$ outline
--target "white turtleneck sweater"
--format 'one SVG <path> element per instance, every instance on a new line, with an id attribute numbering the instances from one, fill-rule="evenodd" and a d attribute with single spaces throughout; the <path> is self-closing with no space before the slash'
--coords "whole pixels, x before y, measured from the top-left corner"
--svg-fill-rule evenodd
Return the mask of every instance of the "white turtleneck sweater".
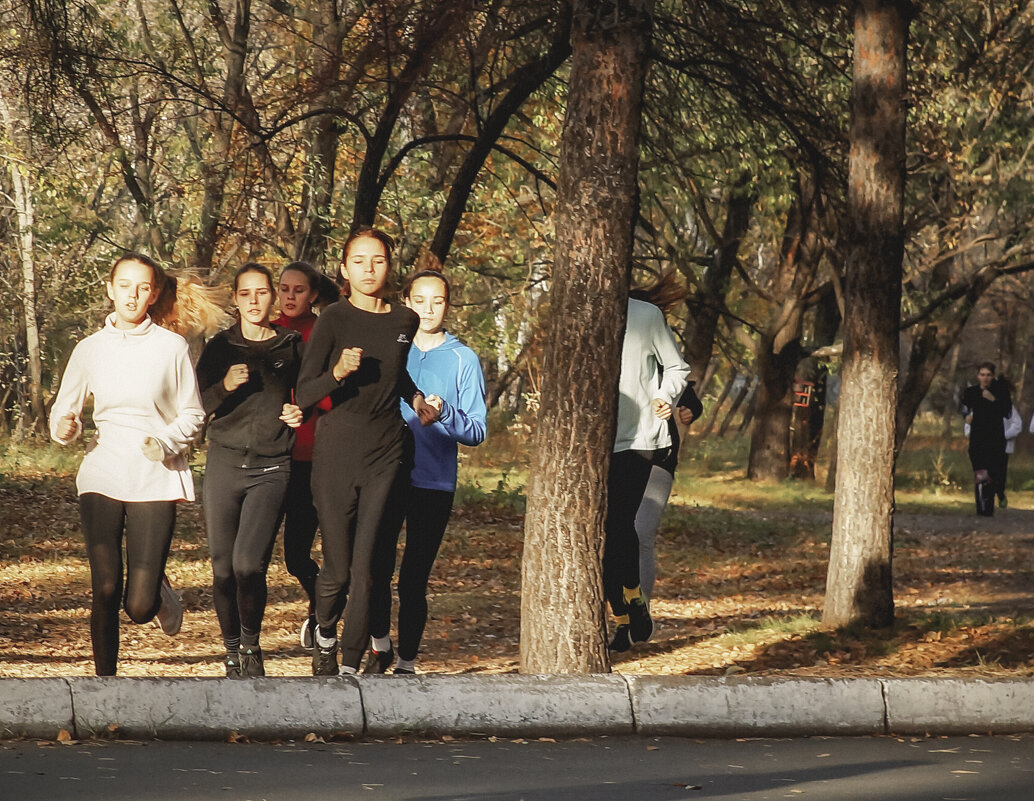
<path id="1" fill-rule="evenodd" d="M 93 395 L 93 419 L 97 432 L 88 445 L 76 479 L 78 494 L 97 493 L 125 502 L 194 500 L 194 487 L 185 452 L 201 428 L 205 416 L 186 342 L 182 337 L 153 323 L 149 317 L 133 330 L 116 329 L 113 314 L 106 319 L 104 327 L 76 345 L 67 366 L 50 417 L 50 436 L 62 444 L 75 440 L 83 430 L 80 416 L 88 396 Z M 166 455 L 164 461 L 154 462 L 143 456 L 142 445 L 147 436 L 157 439 Z M 67 440 L 58 439 L 55 431 L 60 419 L 70 412 L 76 417 L 76 432 Z"/>

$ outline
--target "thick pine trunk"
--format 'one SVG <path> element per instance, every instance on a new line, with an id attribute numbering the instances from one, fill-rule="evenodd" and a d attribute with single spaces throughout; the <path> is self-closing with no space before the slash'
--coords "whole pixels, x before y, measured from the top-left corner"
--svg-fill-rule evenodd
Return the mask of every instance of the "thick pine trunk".
<path id="1" fill-rule="evenodd" d="M 893 622 L 892 556 L 895 444 L 895 412 L 897 404 L 898 324 L 900 314 L 905 168 L 905 126 L 906 46 L 911 8 L 908 3 L 868 0 L 855 4 L 853 77 L 847 222 L 843 380 L 838 419 L 838 461 L 831 546 L 823 622 L 834 627 L 857 622 L 877 628 Z"/>
<path id="2" fill-rule="evenodd" d="M 649 34 L 650 2 L 597 3 L 584 0 L 574 4 L 570 90 L 563 134 L 556 220 L 557 240 L 546 345 L 543 357 L 541 403 L 534 445 L 522 568 L 521 673 L 596 673 L 609 671 L 604 624 L 601 562 L 609 459 L 615 432 L 617 393 L 636 209 L 640 119 Z"/>

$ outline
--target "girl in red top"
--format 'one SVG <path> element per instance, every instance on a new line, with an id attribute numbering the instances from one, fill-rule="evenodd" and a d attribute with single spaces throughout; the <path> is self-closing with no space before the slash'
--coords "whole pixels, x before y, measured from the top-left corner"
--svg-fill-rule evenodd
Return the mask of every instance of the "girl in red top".
<path id="1" fill-rule="evenodd" d="M 313 646 L 312 634 L 315 628 L 315 584 L 320 566 L 310 556 L 318 525 L 318 520 L 310 486 L 315 432 L 319 415 L 330 406 L 326 398 L 313 414 L 295 430 L 296 438 L 291 457 L 291 471 L 281 516 L 284 522 L 284 556 L 288 572 L 298 580 L 308 598 L 308 612 L 301 629 L 300 640 L 303 647 L 310 651 Z M 289 263 L 282 271 L 278 287 L 280 316 L 272 323 L 299 332 L 307 343 L 317 318 L 313 311 L 338 300 L 340 292 L 336 284 L 327 276 L 319 272 L 307 261 Z"/>

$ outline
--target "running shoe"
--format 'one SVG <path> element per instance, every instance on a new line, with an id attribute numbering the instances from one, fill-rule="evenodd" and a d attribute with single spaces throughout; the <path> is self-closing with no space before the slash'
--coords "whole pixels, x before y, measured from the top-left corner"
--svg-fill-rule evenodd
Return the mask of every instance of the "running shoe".
<path id="1" fill-rule="evenodd" d="M 630 599 L 628 603 L 629 625 L 629 638 L 632 644 L 648 642 L 653 633 L 654 626 L 645 597 L 641 593 L 638 597 Z"/>
<path id="2" fill-rule="evenodd" d="M 336 638 L 331 645 L 327 647 L 320 646 L 317 642 L 312 650 L 312 670 L 314 676 L 338 676 L 338 644 Z"/>
<path id="3" fill-rule="evenodd" d="M 313 633 L 316 627 L 316 622 L 315 617 L 308 617 L 303 622 L 300 633 L 300 643 L 303 648 L 310 651 L 314 646 Z"/>
<path id="4" fill-rule="evenodd" d="M 238 655 L 234 655 L 228 654 L 225 659 L 225 666 L 226 678 L 231 679 L 241 679 L 241 661 Z"/>
<path id="5" fill-rule="evenodd" d="M 179 596 L 172 588 L 167 576 L 163 575 L 160 585 L 160 592 L 161 604 L 155 616 L 155 620 L 165 634 L 172 637 L 178 634 L 181 628 L 183 617 L 183 608 Z"/>
<path id="6" fill-rule="evenodd" d="M 368 654 L 366 662 L 363 671 L 363 675 L 380 674 L 384 674 L 393 663 L 395 659 L 394 647 L 389 647 L 388 651 L 382 652 L 371 649 Z"/>
<path id="7" fill-rule="evenodd" d="M 408 668 L 396 667 L 393 672 L 393 675 L 416 675 L 416 671 Z"/>
<path id="8" fill-rule="evenodd" d="M 626 652 L 631 649 L 632 645 L 629 634 L 629 624 L 619 624 L 616 629 L 614 636 L 611 642 L 608 646 L 609 650 L 619 653 Z"/>
<path id="9" fill-rule="evenodd" d="M 240 673 L 243 678 L 250 678 L 261 677 L 265 676 L 263 657 L 261 649 L 258 646 L 242 651 L 240 657 Z"/>

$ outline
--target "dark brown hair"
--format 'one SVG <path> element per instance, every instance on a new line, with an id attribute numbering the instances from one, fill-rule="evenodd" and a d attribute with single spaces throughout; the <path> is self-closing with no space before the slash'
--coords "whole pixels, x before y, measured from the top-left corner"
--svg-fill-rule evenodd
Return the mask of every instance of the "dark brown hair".
<path id="1" fill-rule="evenodd" d="M 276 293 L 275 282 L 272 272 L 268 267 L 256 262 L 248 262 L 243 265 L 235 272 L 233 280 L 233 291 L 236 293 L 239 283 L 239 279 L 244 275 L 250 273 L 257 273 L 265 276 L 269 288 L 272 293 Z"/>
<path id="2" fill-rule="evenodd" d="M 312 305 L 317 308 L 321 308 L 339 299 L 341 291 L 338 285 L 327 275 L 319 271 L 310 263 L 306 261 L 296 261 L 288 264 L 281 271 L 280 276 L 281 282 L 286 272 L 293 271 L 298 272 L 304 275 L 309 284 L 310 290 L 316 291 L 316 297 Z"/>
<path id="3" fill-rule="evenodd" d="M 687 298 L 687 290 L 678 280 L 676 270 L 669 269 L 656 276 L 656 278 L 648 284 L 635 287 L 629 291 L 629 297 L 651 303 L 659 307 L 665 313 L 671 312 Z"/>

